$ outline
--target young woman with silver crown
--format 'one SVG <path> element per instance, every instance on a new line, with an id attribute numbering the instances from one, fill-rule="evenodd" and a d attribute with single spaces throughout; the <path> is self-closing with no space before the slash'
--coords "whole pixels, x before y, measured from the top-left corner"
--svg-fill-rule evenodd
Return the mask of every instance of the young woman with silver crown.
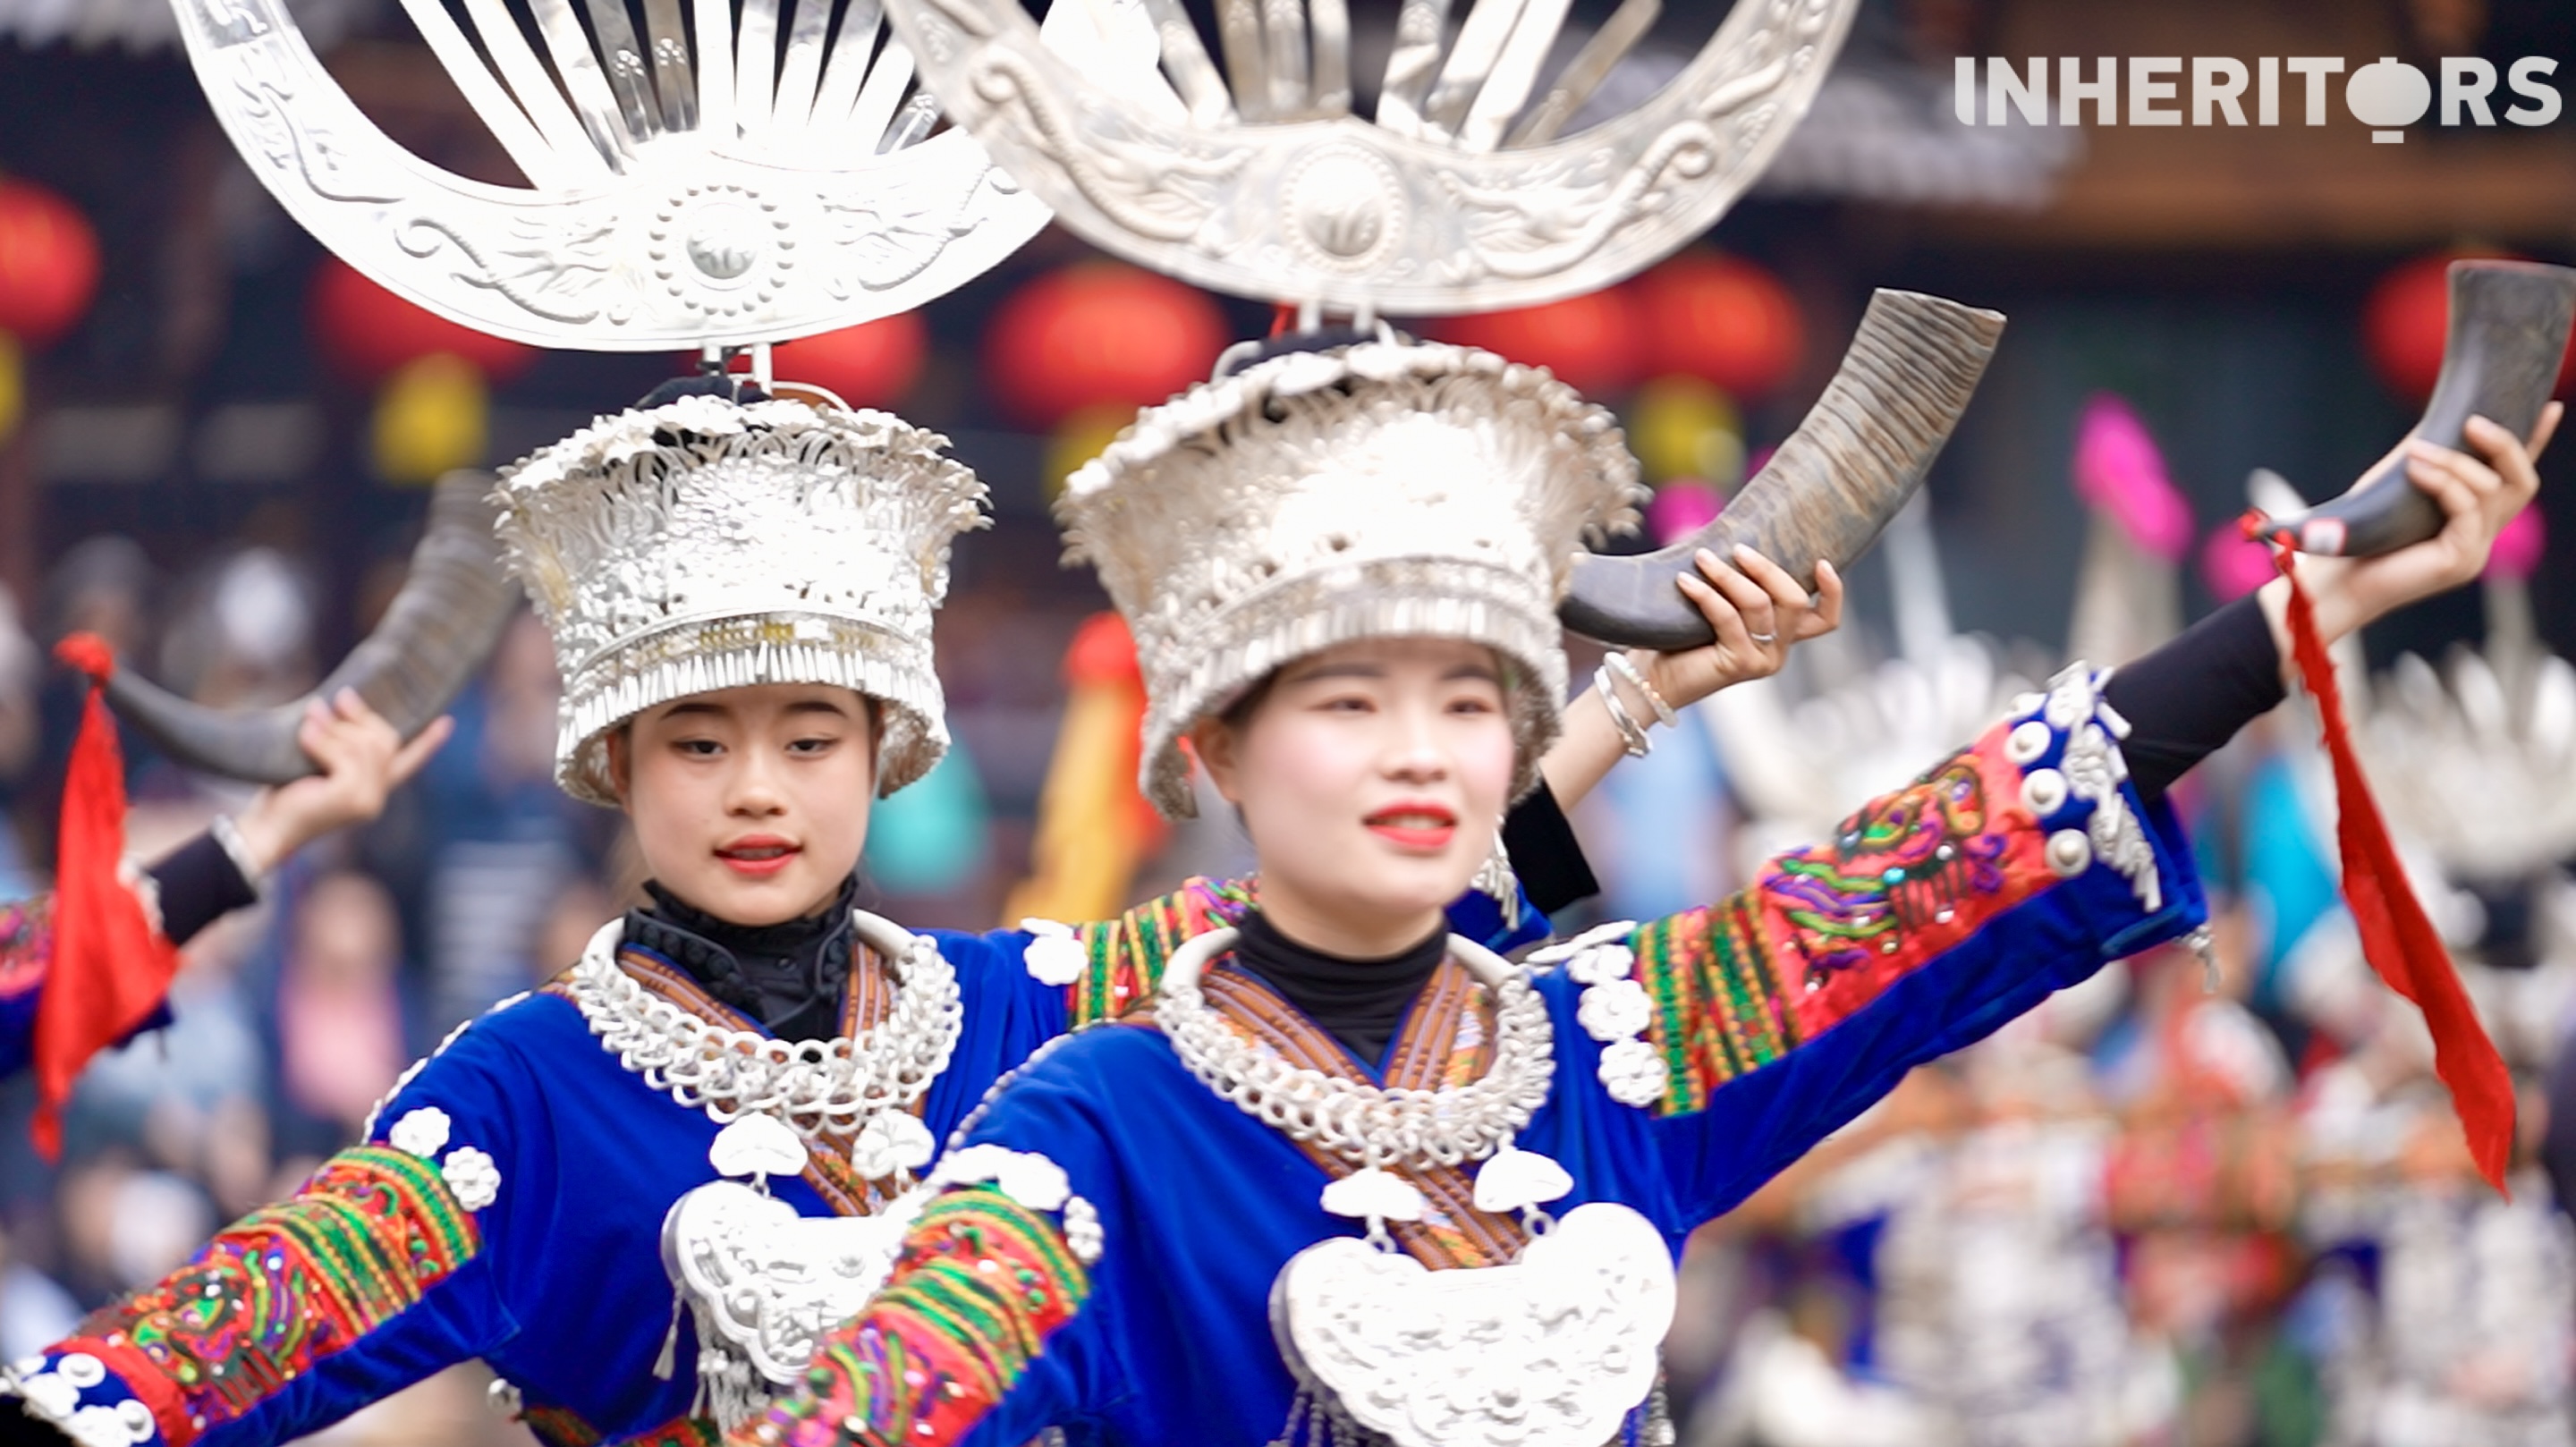
<path id="1" fill-rule="evenodd" d="M 1634 469 L 1607 417 L 1546 377 L 1466 349 L 1383 341 L 1265 362 L 1154 410 L 1068 489 L 1063 516 L 1137 634 L 1150 696 L 1145 785 L 1167 813 L 1188 811 L 1186 739 L 1256 846 L 1258 906 L 1173 953 L 1150 1008 L 1063 1041 L 1005 1081 L 941 1159 L 900 1263 L 867 1311 L 828 1336 L 802 1391 L 740 1442 L 1014 1443 L 1056 1425 L 1072 1439 L 1123 1443 L 1540 1442 L 1582 1447 L 1650 1432 L 1657 1343 L 1669 1321 L 1679 1243 L 1927 1060 L 1963 1045 L 2104 964 L 2192 932 L 2204 905 L 2165 787 L 2280 696 L 2279 593 L 2226 610 L 2108 681 L 2079 665 L 1911 786 L 1864 805 L 1830 841 L 1775 857 L 1741 894 L 1674 918 L 1606 926 L 1515 966 L 1440 921 L 1558 728 L 1565 667 L 1553 611 L 1581 534 L 1627 507 Z M 2415 444 L 2412 474 L 2448 519 L 2436 538 L 2313 579 L 2320 630 L 2330 640 L 2403 603 L 2473 578 L 2495 533 L 2537 489 L 2529 451 L 2500 427 L 2472 428 L 2481 458 Z M 1361 979 L 1380 983 L 1374 1012 L 1348 1004 Z M 1653 693 L 1615 680 L 1635 712 L 1652 711 Z"/>
<path id="2" fill-rule="evenodd" d="M 16 1389 L 58 1420 L 131 1410 L 169 1441 L 277 1441 L 304 1433 L 450 1362 L 480 1357 L 507 1381 L 513 1409 L 550 1440 L 695 1440 L 747 1419 L 803 1365 L 818 1330 L 856 1307 L 890 1260 L 936 1147 L 1001 1074 L 1057 1035 L 1142 999 L 1185 939 L 1243 916 L 1255 886 L 1206 880 L 1105 924 L 917 934 L 852 905 L 870 798 L 927 773 L 947 743 L 930 639 L 954 534 L 979 522 L 983 487 L 929 435 L 881 412 L 684 392 L 611 417 L 509 468 L 496 495 L 507 554 L 566 660 L 557 778 L 576 797 L 625 809 L 652 874 L 652 903 L 603 929 L 573 969 L 461 1030 L 398 1085 L 360 1147 L 337 1156 L 293 1201 L 242 1221 L 166 1282 L 110 1309 L 16 1377 Z M 1460 880 L 1457 925 L 1500 947 L 1544 930 L 1526 903 L 1507 918 Z M 1701 693 L 1738 667 L 1715 648 L 1650 662 L 1666 685 Z M 1576 748 L 1558 766 L 1594 776 L 1609 762 Z"/>
<path id="3" fill-rule="evenodd" d="M 2283 694 L 2283 643 L 2337 638 L 2400 604 L 2467 580 L 2536 485 L 2531 458 L 2556 421 L 2534 403 L 2532 445 L 2479 421 L 2466 452 L 2409 442 L 2398 487 L 2439 504 L 2429 536 L 2382 556 L 2301 567 L 2306 595 L 2276 584 L 2110 679 L 2078 664 L 1911 785 L 1865 805 L 1830 840 L 1774 857 L 1739 894 L 1669 919 L 1611 924 L 1512 964 L 1441 920 L 1565 724 L 1561 609 L 1631 637 L 1659 632 L 1728 573 L 1828 580 L 1918 482 L 1993 330 L 1928 298 L 1883 297 L 1818 411 L 1713 527 L 1764 545 L 1636 589 L 1631 565 L 1582 557 L 1584 536 L 1630 518 L 1638 471 L 1612 418 L 1545 374 L 1479 351 L 1379 335 L 1274 345 L 1140 418 L 1069 484 L 1058 513 L 1135 633 L 1148 695 L 1141 786 L 1170 815 L 1192 810 L 1191 757 L 1243 821 L 1264 883 L 1256 906 L 1172 953 L 1149 1007 L 1057 1042 L 1001 1083 L 942 1155 L 893 1273 L 864 1311 L 828 1332 L 794 1394 L 731 1439 L 742 1447 L 1023 1442 L 1051 1428 L 1069 1442 L 1326 1447 L 1670 1441 L 1655 1392 L 1681 1242 L 1928 1059 L 1965 1044 L 2110 961 L 2195 932 L 2206 909 L 2165 788 Z M 1585 167 L 1539 149 L 1501 153 L 1554 28 L 1484 55 L 1477 6 L 1442 68 L 1440 28 L 1398 32 L 1374 126 L 1348 115 L 1346 29 L 1275 6 L 1225 32 L 1232 97 L 1182 27 L 1161 27 L 1159 53 L 1185 103 L 1167 109 L 1111 95 L 1044 56 L 1012 0 L 893 0 L 892 14 L 961 121 L 1090 238 L 1200 280 L 1344 307 L 1491 305 L 1607 282 L 1713 218 L 1803 106 L 1852 6 L 1738 7 L 1700 62 L 1630 125 L 1605 123 Z M 1596 681 L 1610 727 L 1640 746 L 1662 703 L 1652 683 L 1607 665 Z M 1598 213 L 1553 211 L 1545 187 L 1594 185 Z M 1748 638 L 1780 631 L 1755 602 Z"/>
<path id="4" fill-rule="evenodd" d="M 803 1368 L 820 1330 L 857 1308 L 890 1262 L 938 1146 L 999 1076 L 1066 1031 L 1142 1002 L 1185 941 L 1244 916 L 1253 883 L 1201 881 L 1112 921 L 969 934 L 912 932 L 851 905 L 871 799 L 922 777 L 947 746 L 930 632 L 955 534 L 980 524 L 983 487 L 932 435 L 885 414 L 719 382 L 675 385 L 508 468 L 491 499 L 506 562 L 553 633 L 564 682 L 556 777 L 574 796 L 627 811 L 652 877 L 652 903 L 602 930 L 572 969 L 463 1028 L 399 1082 L 359 1146 L 334 1158 L 291 1200 L 229 1227 L 189 1264 L 4 1377 L 33 1415 L 84 1441 L 272 1443 L 309 1433 L 446 1365 L 478 1357 L 496 1371 L 495 1401 L 551 1442 L 700 1442 L 753 1418 Z M 452 683 L 425 675 L 470 666 L 489 587 L 448 577 L 362 656 L 393 660 L 394 691 L 415 704 Z M 1732 576 L 1702 602 L 1719 643 L 1638 657 L 1631 667 L 1678 704 L 1778 665 L 1783 644 L 1755 645 L 1739 608 L 1773 608 L 1769 594 Z M 126 679 L 109 686 L 184 752 L 255 772 L 261 726 L 225 730 Z M 1569 804 L 1618 758 L 1624 739 L 1600 700 L 1576 706 L 1593 723 L 1549 763 Z M 1497 949 L 1544 930 L 1532 900 L 1490 898 L 1460 880 L 1452 922 Z M 1837 594 L 1814 606 L 1783 578 L 1771 632 L 1793 637 L 1832 626 Z M 1534 795 L 1534 838 L 1564 833 L 1551 795 Z"/>

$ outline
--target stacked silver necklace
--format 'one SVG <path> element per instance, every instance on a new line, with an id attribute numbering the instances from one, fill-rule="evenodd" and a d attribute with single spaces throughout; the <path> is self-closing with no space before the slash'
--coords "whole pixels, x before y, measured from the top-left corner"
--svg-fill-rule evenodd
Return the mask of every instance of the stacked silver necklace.
<path id="1" fill-rule="evenodd" d="M 852 1134 L 880 1113 L 909 1110 L 947 1066 L 962 1030 L 963 1009 L 955 972 L 929 936 L 916 936 L 873 914 L 853 910 L 854 933 L 894 966 L 896 1001 L 884 1021 L 857 1036 L 792 1042 L 709 1022 L 648 990 L 617 963 L 623 923 L 613 921 L 594 936 L 570 978 L 570 994 L 602 1045 L 655 1089 L 722 1124 L 758 1114 L 784 1123 L 809 1142 L 827 1133 Z"/>
<path id="2" fill-rule="evenodd" d="M 1494 995 L 1497 1036 L 1492 1066 L 1476 1081 L 1429 1091 L 1379 1087 L 1289 1063 L 1270 1047 L 1237 1034 L 1210 1007 L 1198 983 L 1207 964 L 1233 946 L 1235 931 L 1217 930 L 1193 940 L 1170 958 L 1160 990 L 1155 1021 L 1192 1074 L 1254 1119 L 1361 1167 L 1323 1189 L 1324 1210 L 1368 1222 L 1367 1238 L 1331 1237 L 1301 1251 L 1284 1266 L 1270 1296 L 1275 1335 L 1301 1387 L 1277 1447 L 1340 1447 L 1388 1441 L 1400 1447 L 1485 1447 L 1506 1442 L 1605 1443 L 1620 1433 L 1656 1386 L 1658 1345 L 1672 1319 L 1675 1273 L 1662 1235 L 1636 1211 L 1609 1201 L 1581 1205 L 1557 1223 L 1539 1208 L 1573 1191 L 1572 1176 L 1554 1160 L 1511 1144 L 1552 1090 L 1553 1036 L 1545 1004 L 1527 978 L 1480 945 L 1452 936 L 1449 952 Z M 1519 1212 L 1532 1238 L 1515 1260 L 1499 1266 L 1431 1271 L 1394 1247 L 1384 1222 L 1421 1218 L 1429 1208 L 1419 1189 L 1387 1167 L 1455 1166 L 1478 1161 L 1473 1200 L 1480 1211 Z M 1652 1419 L 1640 1435 L 1660 1436 Z"/>
<path id="3" fill-rule="evenodd" d="M 1289 1063 L 1274 1051 L 1229 1029 L 1206 1001 L 1198 981 L 1207 962 L 1232 947 L 1236 930 L 1209 931 L 1174 954 L 1166 969 L 1155 1018 L 1185 1065 L 1203 1082 L 1249 1115 L 1301 1142 L 1310 1142 L 1363 1168 L 1325 1191 L 1326 1208 L 1377 1222 L 1419 1215 L 1418 1192 L 1414 1211 L 1342 1211 L 1336 1202 L 1392 1204 L 1392 1187 L 1414 1190 L 1381 1168 L 1392 1165 L 1449 1166 L 1485 1160 L 1504 1150 L 1548 1097 L 1553 1073 L 1553 1040 L 1544 1004 L 1527 980 L 1481 946 L 1453 937 L 1451 951 L 1496 993 L 1497 1039 L 1493 1063 L 1485 1076 L 1459 1086 L 1429 1091 L 1383 1088 Z M 1361 1177 L 1382 1177 L 1352 1191 Z"/>
<path id="4" fill-rule="evenodd" d="M 623 923 L 614 921 L 595 934 L 571 977 L 570 995 L 604 1048 L 654 1089 L 724 1125 L 708 1155 L 720 1178 L 685 1192 L 664 1217 L 662 1255 L 674 1286 L 674 1315 L 654 1374 L 667 1379 L 675 1369 L 681 1308 L 689 1306 L 697 1327 L 697 1394 L 690 1409 L 730 1430 L 751 1420 L 809 1358 L 822 1331 L 856 1311 L 884 1278 L 924 1193 L 907 1189 L 868 1215 L 807 1218 L 768 1192 L 768 1177 L 795 1175 L 825 1134 L 852 1136 L 851 1162 L 863 1178 L 907 1183 L 934 1155 L 936 1142 L 910 1108 L 948 1065 L 962 1029 L 963 1011 L 956 974 L 934 942 L 865 911 L 853 910 L 853 933 L 891 965 L 896 977 L 896 1002 L 882 1023 L 856 1037 L 790 1042 L 709 1022 L 652 992 L 617 963 Z"/>

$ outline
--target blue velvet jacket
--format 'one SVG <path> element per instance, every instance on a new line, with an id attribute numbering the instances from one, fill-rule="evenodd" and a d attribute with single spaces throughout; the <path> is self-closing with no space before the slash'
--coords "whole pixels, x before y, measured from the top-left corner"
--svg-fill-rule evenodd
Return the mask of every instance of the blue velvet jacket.
<path id="1" fill-rule="evenodd" d="M 402 1079 L 371 1125 L 368 1142 L 332 1158 L 293 1199 L 242 1219 L 166 1280 L 93 1316 L 74 1338 L 8 1370 L 7 1381 L 34 1412 L 85 1440 L 227 1447 L 300 1438 L 449 1365 L 478 1357 L 517 1389 L 525 1422 L 548 1443 L 713 1443 L 717 1432 L 694 1411 L 696 1336 L 681 1326 L 660 1251 L 664 1216 L 684 1193 L 718 1178 L 708 1159 L 718 1123 L 652 1087 L 603 1049 L 561 979 L 466 1026 Z M 934 933 L 964 997 L 962 1037 L 919 1109 L 935 1138 L 945 1140 L 1000 1076 L 1072 1026 L 1108 1017 L 1150 994 L 1164 958 L 1186 938 L 1239 917 L 1252 898 L 1249 887 L 1200 881 L 1116 920 L 1075 929 L 1085 964 L 1076 979 L 1031 961 L 1028 932 Z M 859 1212 L 874 1206 L 881 1186 L 857 1179 L 842 1155 L 819 1150 L 803 1178 L 771 1181 L 770 1190 L 805 1215 Z M 629 945 L 619 963 L 656 996 L 737 1030 L 761 1027 L 710 998 L 671 962 Z M 1472 894 L 1451 910 L 1455 926 L 1506 948 L 1543 937 L 1546 921 L 1532 911 L 1506 923 L 1490 899 Z M 849 1025 L 872 1024 L 888 1003 L 884 970 L 853 970 Z"/>
<path id="2" fill-rule="evenodd" d="M 1563 1165 L 1574 1186 L 1550 1211 L 1615 1201 L 1643 1215 L 1677 1257 L 1685 1238 L 1881 1096 L 1912 1066 L 1975 1041 L 2058 988 L 2195 927 L 2206 911 L 2171 814 L 2132 792 L 2089 681 L 2076 676 L 1913 784 L 1864 807 L 1828 843 L 1775 857 L 1747 890 L 1718 904 L 1639 926 L 1622 926 L 1534 976 L 1555 1038 L 1551 1090 L 1516 1142 Z M 1274 1339 L 1272 1285 L 1297 1252 L 1363 1227 L 1322 1207 L 1322 1188 L 1352 1167 L 1259 1121 L 1192 1075 L 1148 1014 L 1072 1035 L 1008 1082 L 944 1158 L 945 1187 L 915 1224 L 893 1275 L 865 1312 L 827 1337 L 802 1388 L 741 1434 L 746 1443 L 1018 1444 L 1053 1426 L 1071 1442 L 1241 1447 L 1296 1440 L 1297 1384 Z M 1491 1059 L 1491 1000 L 1455 965 L 1436 974 L 1382 1060 L 1357 1061 L 1260 982 L 1218 960 L 1204 977 L 1204 998 L 1235 1030 L 1299 1065 L 1386 1084 L 1428 1089 L 1477 1077 Z M 1396 1245 L 1432 1270 L 1508 1261 L 1526 1239 L 1520 1223 L 1476 1208 L 1470 1166 L 1402 1168 L 1429 1203 L 1421 1221 L 1390 1223 Z"/>

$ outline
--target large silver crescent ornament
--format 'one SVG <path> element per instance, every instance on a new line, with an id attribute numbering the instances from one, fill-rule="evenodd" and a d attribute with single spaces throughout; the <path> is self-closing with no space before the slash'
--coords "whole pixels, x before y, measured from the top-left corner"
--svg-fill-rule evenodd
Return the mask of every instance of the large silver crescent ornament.
<path id="1" fill-rule="evenodd" d="M 1403 9 L 1374 121 L 1350 113 L 1349 21 L 1343 0 L 1217 0 L 1226 77 L 1174 0 L 1146 0 L 1128 43 L 1159 60 L 1170 85 L 1105 87 L 1048 51 L 1018 0 L 886 0 L 891 18 L 949 111 L 1073 229 L 1102 247 L 1191 282 L 1235 294 L 1359 313 L 1448 314 L 1537 304 L 1593 290 L 1648 266 L 1704 231 L 1754 182 L 1810 104 L 1859 7 L 1859 0 L 1739 0 L 1695 60 L 1647 103 L 1562 141 L 1550 138 L 1653 16 L 1655 0 L 1628 0 L 1545 93 L 1531 97 L 1568 7 L 1560 0 L 1478 0 L 1442 56 L 1445 2 L 1410 0 Z"/>
<path id="2" fill-rule="evenodd" d="M 473 40 L 440 0 L 403 0 L 417 28 L 487 127 L 532 183 L 526 189 L 483 184 L 423 162 L 385 135 L 326 72 L 278 0 L 173 0 L 188 54 L 213 108 L 247 164 L 298 222 L 363 274 L 434 312 L 477 330 L 541 346 L 624 352 L 781 341 L 896 314 L 947 293 L 1010 254 L 1048 221 L 1047 207 L 1015 186 L 962 128 L 929 135 L 937 113 L 913 88 L 911 53 L 882 31 L 874 0 L 850 4 L 835 27 L 830 3 L 771 0 L 695 0 L 685 37 L 679 0 L 649 0 L 639 40 L 622 4 L 591 5 L 587 31 L 567 0 L 531 0 L 546 63 L 502 0 L 467 0 Z"/>

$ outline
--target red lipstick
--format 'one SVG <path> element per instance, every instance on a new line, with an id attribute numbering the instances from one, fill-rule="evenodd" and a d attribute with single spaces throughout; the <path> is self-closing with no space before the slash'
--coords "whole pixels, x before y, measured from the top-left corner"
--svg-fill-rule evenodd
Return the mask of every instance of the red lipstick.
<path id="1" fill-rule="evenodd" d="M 1444 851 L 1455 837 L 1456 813 L 1445 805 L 1427 801 L 1397 801 L 1373 812 L 1362 821 L 1370 831 L 1405 852 L 1430 854 Z"/>
<path id="2" fill-rule="evenodd" d="M 731 869 L 745 876 L 764 877 L 783 871 L 801 852 L 801 847 L 789 840 L 777 836 L 753 835 L 743 837 L 718 846 L 714 853 Z"/>

